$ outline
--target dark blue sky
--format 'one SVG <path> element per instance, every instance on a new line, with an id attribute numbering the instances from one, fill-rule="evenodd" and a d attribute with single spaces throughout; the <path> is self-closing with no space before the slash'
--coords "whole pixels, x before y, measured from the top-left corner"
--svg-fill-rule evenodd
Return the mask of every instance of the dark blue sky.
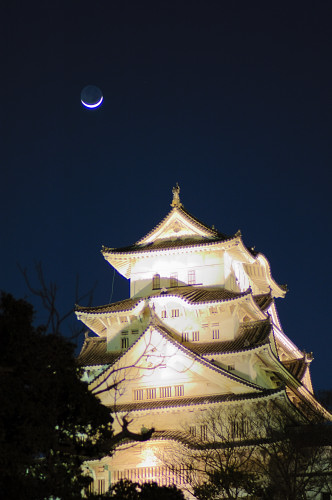
<path id="1" fill-rule="evenodd" d="M 315 354 L 312 370 L 315 389 L 331 388 L 330 367 L 331 334 L 329 317 L 331 286 L 331 159 L 332 106 L 331 35 L 332 3 L 328 1 L 309 2 L 187 1 L 88 0 L 20 2 L 13 0 L 2 8 L 2 38 L 1 171 L 0 195 L 2 232 L 0 285 L 4 290 L 32 299 L 17 268 L 17 263 L 33 271 L 34 262 L 42 260 L 47 279 L 58 282 L 60 309 L 67 310 L 74 304 L 75 275 L 79 274 L 82 292 L 98 281 L 93 304 L 109 303 L 113 273 L 99 252 L 102 244 L 113 247 L 129 245 L 150 230 L 170 209 L 172 187 L 178 180 L 185 208 L 201 220 L 230 235 L 241 229 L 245 243 L 267 255 L 276 282 L 289 284 L 287 297 L 278 301 L 279 315 L 286 334 L 300 347 Z M 99 110 L 85 110 L 80 103 L 80 90 L 87 84 L 99 85 L 104 95 L 104 104 Z M 113 300 L 123 299 L 128 293 L 127 282 L 115 276 Z"/>

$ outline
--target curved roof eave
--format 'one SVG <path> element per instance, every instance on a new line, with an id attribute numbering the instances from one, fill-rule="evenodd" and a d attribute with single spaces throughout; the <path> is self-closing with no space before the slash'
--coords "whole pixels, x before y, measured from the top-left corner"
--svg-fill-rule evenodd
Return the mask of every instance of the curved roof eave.
<path id="1" fill-rule="evenodd" d="M 115 363 L 120 362 L 130 351 L 134 350 L 135 347 L 140 341 L 144 335 L 151 327 L 158 331 L 160 335 L 170 342 L 178 349 L 191 358 L 209 369 L 214 371 L 220 375 L 224 376 L 229 379 L 258 391 L 261 390 L 261 387 L 251 382 L 247 381 L 236 375 L 230 374 L 227 370 L 217 367 L 198 355 L 197 355 L 189 349 L 185 347 L 175 339 L 174 339 L 172 334 L 167 328 L 163 326 L 158 324 L 160 320 L 155 319 L 150 321 L 149 325 L 147 327 L 133 344 L 116 359 Z M 94 382 L 96 382 L 99 377 L 97 377 Z M 109 367 L 113 366 L 111 363 Z M 153 323 L 157 322 L 157 324 Z"/>
<path id="2" fill-rule="evenodd" d="M 88 316 L 115 314 L 126 312 L 134 311 L 138 307 L 140 303 L 145 302 L 147 298 L 141 297 L 126 299 L 111 304 L 107 304 L 95 307 L 75 305 L 75 314 L 78 315 L 80 314 Z"/>
<path id="3" fill-rule="evenodd" d="M 173 289 L 171 293 L 165 292 L 154 293 L 146 297 L 138 297 L 135 299 L 126 299 L 123 301 L 119 301 L 113 304 L 109 304 L 93 307 L 75 305 L 75 313 L 78 318 L 85 317 L 95 318 L 97 316 L 116 315 L 122 313 L 134 312 L 139 305 L 144 306 L 144 303 L 148 300 L 158 300 L 166 297 L 171 298 L 176 298 L 184 303 L 198 306 L 208 304 L 212 305 L 217 304 L 246 299 L 245 298 L 252 295 L 251 289 L 249 288 L 243 292 L 236 293 L 232 296 L 218 299 L 202 300 L 197 299 L 192 301 L 189 296 L 181 295 L 181 287 L 177 287 L 177 292 Z M 197 287 L 185 287 L 189 290 L 195 291 Z M 252 299 L 254 307 L 259 308 L 253 299 Z M 198 289 L 198 291 L 205 291 L 204 287 Z M 120 307 L 124 305 L 128 303 L 128 307 Z"/>
<path id="4" fill-rule="evenodd" d="M 287 287 L 280 285 L 274 280 L 272 276 L 271 267 L 269 262 L 265 255 L 261 253 L 259 253 L 256 258 L 258 260 L 262 263 L 267 271 L 267 277 L 269 280 L 271 284 L 270 286 L 272 290 L 273 290 L 277 289 L 280 294 L 279 296 L 283 297 L 286 295 L 287 291 Z"/>
<path id="5" fill-rule="evenodd" d="M 149 246 L 143 248 L 132 246 L 122 248 L 113 248 L 102 246 L 101 254 L 109 261 L 117 258 L 122 259 L 125 257 L 132 257 L 136 258 L 142 256 L 146 256 L 147 253 L 152 253 L 156 255 L 165 254 L 174 254 L 180 251 L 192 250 L 196 250 L 200 251 L 210 247 L 222 244 L 228 245 L 233 241 L 239 240 L 239 236 L 232 236 L 226 239 L 210 239 L 206 241 L 202 240 L 192 241 L 188 244 L 181 244 L 181 239 L 177 242 L 176 246 L 172 245 L 161 248 L 152 248 Z"/>
<path id="6" fill-rule="evenodd" d="M 259 393 L 252 393 L 230 394 L 194 397 L 188 398 L 178 398 L 175 400 L 157 400 L 150 402 L 146 401 L 142 403 L 125 403 L 116 407 L 116 412 L 121 414 L 129 411 L 133 413 L 147 411 L 159 411 L 163 409 L 182 407 L 202 406 L 209 405 L 209 407 L 219 405 L 220 403 L 225 404 L 241 404 L 245 401 L 264 399 L 268 399 L 281 396 L 286 397 L 286 392 L 284 388 L 278 388 L 276 389 L 261 389 Z"/>
<path id="7" fill-rule="evenodd" d="M 244 245 L 241 235 L 237 237 L 239 241 L 237 245 L 240 251 L 245 258 L 246 256 L 247 264 L 254 264 L 258 262 L 263 266 L 266 271 L 266 276 L 267 282 L 271 290 L 278 292 L 275 295 L 279 297 L 284 297 L 288 289 L 280 285 L 274 280 L 272 276 L 270 264 L 268 260 L 265 255 L 259 252 L 252 253 L 250 249 Z"/>
<path id="8" fill-rule="evenodd" d="M 282 363 L 277 357 L 271 348 L 271 346 L 267 346 L 268 354 L 273 363 L 277 365 L 278 369 L 278 375 L 283 375 L 282 379 L 285 385 L 285 389 L 293 392 L 303 398 L 308 406 L 309 406 L 314 413 L 324 415 L 324 419 L 325 418 L 332 421 L 332 414 L 325 409 L 315 398 L 313 394 L 305 387 L 303 383 L 294 376 Z"/>

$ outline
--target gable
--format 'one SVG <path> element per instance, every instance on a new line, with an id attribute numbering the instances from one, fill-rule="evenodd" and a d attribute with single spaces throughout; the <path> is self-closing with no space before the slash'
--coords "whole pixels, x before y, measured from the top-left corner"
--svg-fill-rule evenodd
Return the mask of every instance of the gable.
<path id="1" fill-rule="evenodd" d="M 105 405 L 121 404 L 136 401 L 156 399 L 164 399 L 178 397 L 195 397 L 207 395 L 248 393 L 256 392 L 256 386 L 246 382 L 194 354 L 151 324 L 140 337 L 121 357 L 90 385 L 92 392 L 97 393 Z M 108 389 L 118 383 L 116 391 Z"/>
<path id="2" fill-rule="evenodd" d="M 181 208 L 174 208 L 153 230 L 140 240 L 136 244 L 146 244 L 151 243 L 157 240 L 185 238 L 198 238 L 196 239 L 216 237 L 217 232 L 200 223 Z"/>

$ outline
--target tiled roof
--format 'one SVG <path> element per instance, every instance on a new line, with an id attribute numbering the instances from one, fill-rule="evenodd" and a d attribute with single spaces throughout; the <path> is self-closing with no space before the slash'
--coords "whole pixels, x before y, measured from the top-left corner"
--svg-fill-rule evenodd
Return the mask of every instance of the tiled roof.
<path id="1" fill-rule="evenodd" d="M 205 359 L 191 349 L 187 347 L 182 343 L 175 339 L 173 333 L 161 323 L 157 316 L 152 318 L 151 326 L 153 325 L 156 330 L 170 342 L 186 354 L 200 363 L 212 370 L 246 386 L 253 388 L 251 389 L 259 390 L 259 386 L 252 382 L 246 380 L 234 373 L 231 373 L 225 369 Z M 99 365 L 106 364 L 108 358 L 110 364 L 114 361 L 126 355 L 127 352 L 134 348 L 135 344 L 140 340 L 141 336 L 126 350 L 115 353 L 107 353 L 106 348 L 106 340 L 102 341 L 98 338 L 86 339 L 86 340 L 81 353 L 79 356 L 78 363 L 83 366 Z M 91 345 L 89 349 L 89 342 L 91 342 Z M 104 343 L 104 347 L 102 347 L 103 341 Z"/>
<path id="2" fill-rule="evenodd" d="M 152 435 L 152 436 L 149 441 L 162 440 L 168 440 L 180 442 L 190 447 L 193 443 L 194 437 L 190 434 L 186 432 L 182 431 L 170 430 L 155 430 Z"/>
<path id="3" fill-rule="evenodd" d="M 172 209 L 151 231 L 142 238 L 135 243 L 136 246 L 140 245 L 142 241 L 149 237 L 169 219 L 171 215 L 175 212 L 179 212 L 186 219 L 195 226 L 200 229 L 207 230 L 211 234 L 212 238 L 229 239 L 229 237 L 222 233 L 212 228 L 201 221 L 195 217 L 190 213 L 182 206 L 178 207 Z"/>
<path id="4" fill-rule="evenodd" d="M 297 380 L 301 381 L 304 375 L 308 365 L 307 364 L 305 360 L 305 357 L 302 358 L 289 361 L 283 361 L 282 363 L 285 367 Z"/>
<path id="5" fill-rule="evenodd" d="M 244 292 L 233 292 L 223 288 L 212 288 L 193 286 L 183 286 L 171 288 L 164 291 L 159 291 L 153 294 L 153 296 L 159 295 L 166 296 L 175 296 L 184 298 L 187 301 L 191 303 L 203 303 L 210 302 L 225 301 L 234 299 L 250 294 L 250 288 Z"/>
<path id="6" fill-rule="evenodd" d="M 162 289 L 153 291 L 149 297 L 139 297 L 126 299 L 112 304 L 105 305 L 94 307 L 86 307 L 76 305 L 75 310 L 78 312 L 82 312 L 98 314 L 113 312 L 118 312 L 131 310 L 140 302 L 145 300 L 150 297 L 163 296 L 183 297 L 188 303 L 202 303 L 224 301 L 231 300 L 242 297 L 251 293 L 250 289 L 243 292 L 234 292 L 221 288 L 210 288 L 194 286 L 180 286 L 178 287 L 170 288 L 165 291 Z"/>
<path id="7" fill-rule="evenodd" d="M 122 353 L 116 352 L 107 352 L 107 339 L 103 337 L 103 338 L 96 337 L 86 338 L 81 351 L 77 359 L 78 365 L 83 366 L 88 366 L 109 364 L 113 364 L 114 362 Z"/>
<path id="8" fill-rule="evenodd" d="M 268 337 L 271 329 L 271 325 L 268 318 L 267 320 L 242 325 L 237 338 L 233 340 L 206 343 L 190 342 L 180 343 L 188 350 L 199 356 L 243 351 L 252 349 L 268 342 Z M 107 343 L 106 338 L 92 337 L 86 339 L 82 349 L 77 359 L 77 363 L 82 366 L 88 366 L 108 364 L 112 364 L 124 352 L 106 352 Z M 169 331 L 160 324 L 159 329 L 163 331 L 168 337 L 173 338 Z"/>
<path id="9" fill-rule="evenodd" d="M 266 310 L 271 304 L 273 302 L 273 298 L 270 293 L 266 294 L 256 295 L 253 297 L 256 303 L 262 311 Z"/>
<path id="10" fill-rule="evenodd" d="M 231 353 L 248 350 L 257 347 L 266 343 L 269 341 L 269 334 L 271 330 L 271 325 L 269 319 L 266 320 L 242 325 L 240 328 L 239 334 L 236 339 L 226 341 L 203 343 L 193 342 L 183 343 L 187 348 L 199 355 L 206 355 L 224 353 Z"/>
<path id="11" fill-rule="evenodd" d="M 204 237 L 182 237 L 174 239 L 161 239 L 154 242 L 143 244 L 134 244 L 130 246 L 117 248 L 110 248 L 102 245 L 102 253 L 122 253 L 145 252 L 156 250 L 171 249 L 173 248 L 188 247 L 205 245 L 233 239 L 235 237 L 223 237 L 219 236 L 217 237 L 208 238 Z"/>
<path id="12" fill-rule="evenodd" d="M 110 304 L 92 307 L 88 307 L 76 305 L 75 307 L 75 311 L 91 313 L 98 313 L 117 312 L 130 310 L 134 308 L 140 301 L 145 299 L 139 298 L 130 298 Z"/>
<path id="13" fill-rule="evenodd" d="M 179 349 L 192 358 L 210 369 L 231 379 L 242 384 L 258 390 L 259 386 L 255 383 L 244 379 L 238 375 L 230 372 L 222 367 L 218 366 L 210 361 L 205 359 L 191 349 L 185 346 L 184 343 L 180 342 L 176 339 L 171 331 L 160 322 L 161 321 L 156 316 L 154 326 L 166 339 L 172 343 Z"/>
<path id="14" fill-rule="evenodd" d="M 174 399 L 167 399 L 151 401 L 138 402 L 116 405 L 116 411 L 120 412 L 139 411 L 167 408 L 200 405 L 224 402 L 232 402 L 256 399 L 269 396 L 276 393 L 281 392 L 279 387 L 278 389 L 264 390 L 257 393 L 227 394 L 190 397 L 181 397 Z"/>

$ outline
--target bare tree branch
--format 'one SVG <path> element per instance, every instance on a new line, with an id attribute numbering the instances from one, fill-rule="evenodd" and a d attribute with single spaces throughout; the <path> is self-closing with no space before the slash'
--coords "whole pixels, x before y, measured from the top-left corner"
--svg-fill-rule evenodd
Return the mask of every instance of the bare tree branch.
<path id="1" fill-rule="evenodd" d="M 46 281 L 41 261 L 35 264 L 35 272 L 38 284 L 37 288 L 34 286 L 31 278 L 29 277 L 27 269 L 22 267 L 18 264 L 19 269 L 22 274 L 28 289 L 32 294 L 40 299 L 43 309 L 47 314 L 44 326 L 46 332 L 51 333 L 56 335 L 60 335 L 65 322 L 74 312 L 74 307 L 68 309 L 65 313 L 61 314 L 58 306 L 57 299 L 58 288 L 56 283 L 51 281 L 48 285 Z M 93 294 L 96 286 L 96 282 L 93 287 L 85 293 L 81 294 L 79 292 L 79 278 L 77 275 L 75 286 L 75 300 L 73 300 L 73 304 L 78 303 L 88 298 L 88 306 L 92 305 Z M 79 327 L 76 326 L 77 322 L 75 322 L 75 328 L 70 324 L 71 335 L 69 338 L 72 340 L 77 340 L 80 335 L 87 329 L 83 326 Z"/>

